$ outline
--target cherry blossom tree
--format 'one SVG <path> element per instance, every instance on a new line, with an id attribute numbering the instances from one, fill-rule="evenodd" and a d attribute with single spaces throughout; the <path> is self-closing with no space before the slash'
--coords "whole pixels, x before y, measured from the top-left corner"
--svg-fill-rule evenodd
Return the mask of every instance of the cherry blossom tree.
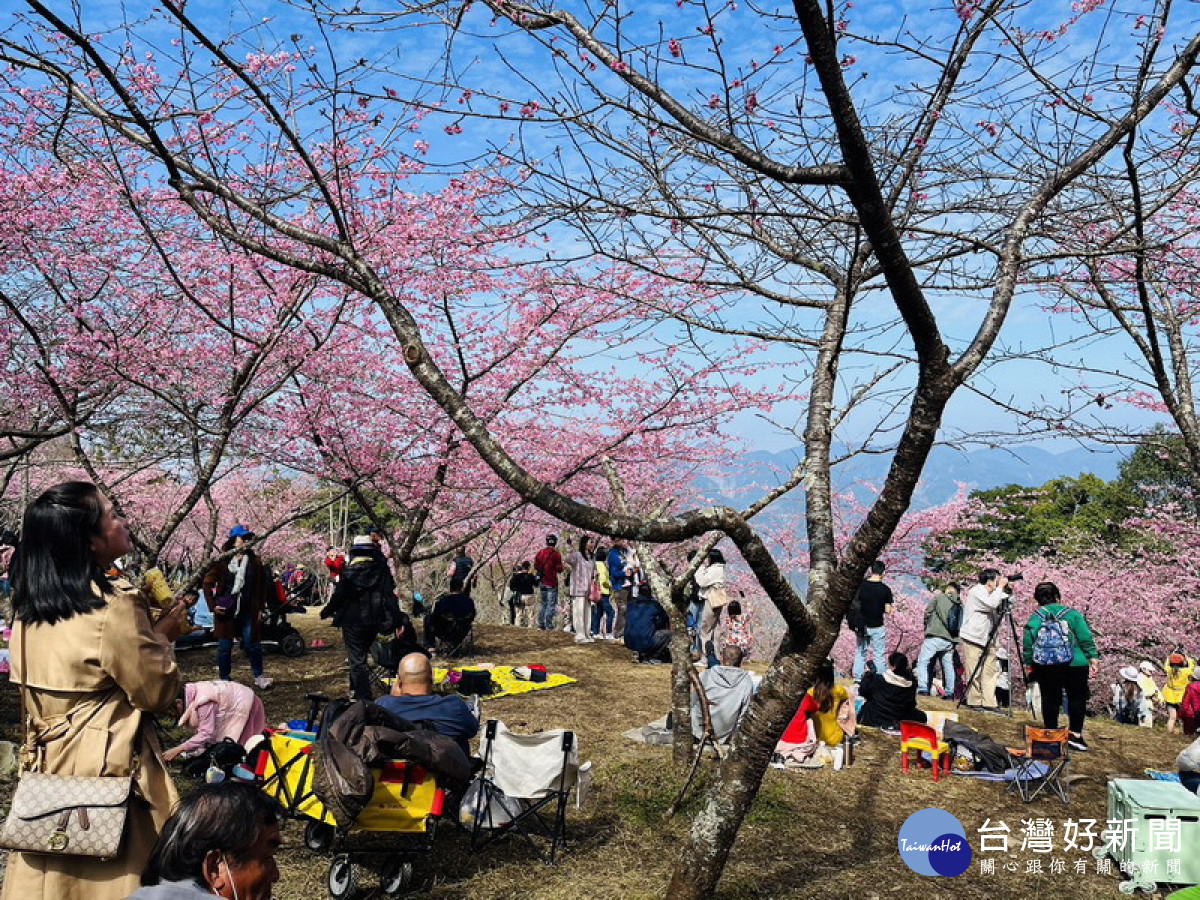
<path id="1" fill-rule="evenodd" d="M 29 473 L 36 452 L 35 480 L 45 486 L 47 477 L 82 477 L 94 481 L 132 519 L 134 542 L 146 564 L 176 560 L 202 520 L 205 551 L 190 546 L 185 555 L 195 563 L 207 557 L 222 519 L 234 513 L 217 499 L 222 480 L 252 468 L 262 482 L 273 478 L 255 457 L 263 448 L 246 432 L 301 362 L 320 349 L 338 315 L 337 306 L 313 306 L 312 278 L 270 264 L 215 238 L 189 214 L 180 220 L 182 208 L 173 195 L 146 189 L 136 160 L 118 153 L 99 154 L 94 131 L 54 137 L 28 127 L 28 110 L 37 108 L 42 96 L 36 89 L 5 96 L 0 137 L 5 150 L 0 182 L 0 235 L 5 251 L 0 280 L 0 327 L 11 363 L 7 371 L 12 400 L 3 420 L 10 438 L 2 497 L 18 472 Z M 31 484 L 15 485 L 27 501 Z M 256 526 L 266 530 L 279 523 L 263 519 Z"/>
<path id="2" fill-rule="evenodd" d="M 245 48 L 242 35 L 213 37 L 172 0 L 160 5 L 178 44 L 153 45 L 164 23 L 110 26 L 35 0 L 28 1 L 47 31 L 19 26 L 2 46 L 15 77 L 47 81 L 61 100 L 41 117 L 66 129 L 98 123 L 110 140 L 156 161 L 165 183 L 211 230 L 255 256 L 334 282 L 372 302 L 388 322 L 411 374 L 495 474 L 524 500 L 574 527 L 661 545 L 719 532 L 731 542 L 787 624 L 786 635 L 681 852 L 668 894 L 679 899 L 711 895 L 781 732 L 837 637 L 845 611 L 869 563 L 883 552 L 907 508 L 949 402 L 990 354 L 1017 294 L 1046 258 L 1045 222 L 1091 200 L 1074 187 L 1086 173 L 1114 171 L 1117 151 L 1133 129 L 1149 128 L 1195 65 L 1200 39 L 1163 4 L 1143 27 L 1120 12 L 1111 31 L 1096 25 L 1097 0 L 1079 4 L 1063 22 L 1044 7 L 998 0 L 956 4 L 899 25 L 852 22 L 849 8 L 798 0 L 791 10 L 680 1 L 676 20 L 659 25 L 614 2 L 576 13 L 546 3 L 423 4 L 408 15 L 424 22 L 441 17 L 447 41 L 438 77 L 322 54 L 299 40 Z M 505 172 L 515 206 L 497 204 L 496 220 L 545 240 L 558 259 L 608 258 L 709 289 L 710 299 L 684 309 L 640 308 L 644 354 L 671 328 L 669 346 L 705 347 L 737 335 L 787 352 L 805 440 L 805 459 L 780 489 L 803 488 L 809 560 L 807 593 L 796 592 L 744 508 L 667 506 L 639 516 L 560 488 L 520 454 L 520 443 L 455 383 L 452 350 L 428 318 L 434 301 L 460 291 L 453 271 L 413 271 L 401 222 L 413 196 L 399 187 L 429 149 L 433 121 L 448 140 L 461 136 L 477 117 L 502 146 L 474 161 L 492 177 Z M 891 454 L 891 467 L 874 503 L 839 547 L 831 482 L 836 430 L 868 420 L 866 450 Z M 425 204 L 454 203 L 454 181 Z M 409 24 L 389 13 L 372 18 L 381 28 Z M 396 136 L 427 128 L 408 151 Z M 544 124 L 558 143 L 534 140 Z M 525 54 L 543 54 L 536 70 L 525 64 Z"/>
<path id="3" fill-rule="evenodd" d="M 1102 684 L 1118 682 L 1118 670 L 1146 659 L 1159 663 L 1179 644 L 1193 656 L 1200 644 L 1200 575 L 1187 562 L 1196 552 L 1200 527 L 1193 510 L 1172 503 L 1152 507 L 1121 522 L 1122 537 L 1116 541 L 1103 531 L 1080 534 L 1068 547 L 1049 547 L 1007 558 L 978 551 L 973 561 L 977 568 L 995 566 L 1006 572 L 1021 572 L 1024 580 L 1014 585 L 1013 612 L 1018 635 L 1036 607 L 1032 599 L 1033 587 L 1041 581 L 1055 582 L 1067 604 L 1085 613 L 1101 654 L 1100 684 L 1093 684 L 1095 705 L 1102 708 L 1108 699 Z M 963 535 L 982 518 L 1005 514 L 995 501 L 971 500 L 937 519 L 937 527 L 925 536 L 940 558 L 953 549 L 954 535 Z M 946 568 L 923 573 L 931 581 L 947 576 Z M 1000 639 L 1010 641 L 1007 626 Z M 1014 677 L 1014 686 L 1020 688 L 1020 680 Z"/>

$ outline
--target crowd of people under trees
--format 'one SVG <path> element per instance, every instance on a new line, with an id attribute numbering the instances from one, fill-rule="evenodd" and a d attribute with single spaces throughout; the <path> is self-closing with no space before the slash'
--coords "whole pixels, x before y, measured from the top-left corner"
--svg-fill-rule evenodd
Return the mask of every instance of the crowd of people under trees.
<path id="1" fill-rule="evenodd" d="M 143 802 L 131 806 L 121 853 L 114 860 L 10 853 L 4 898 L 124 898 L 251 897 L 278 877 L 279 811 L 250 784 L 209 784 L 180 804 L 167 763 L 201 764 L 192 774 L 213 776 L 212 748 L 227 741 L 250 750 L 267 725 L 258 692 L 269 688 L 259 631 L 269 604 L 318 605 L 344 637 L 350 695 L 445 737 L 467 756 L 479 726 L 477 708 L 434 687 L 433 658 L 455 656 L 471 646 L 479 572 L 466 546 L 459 547 L 444 574 L 449 587 L 427 608 L 418 596 L 411 615 L 401 605 L 379 533 L 357 535 L 345 554 L 331 547 L 325 559 L 329 591 L 303 563 L 276 574 L 261 560 L 255 534 L 237 524 L 198 581 L 199 589 L 154 605 L 151 591 L 130 581 L 120 562 L 133 551 L 128 527 L 108 499 L 88 482 L 64 482 L 39 495 L 25 511 L 17 549 L 6 562 L 6 590 L 11 590 L 11 667 L 26 706 L 27 747 L 43 773 L 81 775 L 132 774 Z M 965 592 L 952 583 L 933 591 L 925 612 L 925 638 L 916 662 L 887 643 L 893 596 L 879 561 L 872 566 L 846 617 L 857 643 L 849 680 L 841 677 L 827 658 L 776 746 L 771 765 L 781 769 L 841 768 L 851 761 L 863 727 L 896 734 L 902 722 L 926 722 L 919 697 L 959 698 L 970 709 L 995 712 L 1012 702 L 1012 682 L 1001 640 L 1016 579 L 989 568 Z M 671 662 L 671 623 L 628 542 L 581 535 L 565 560 L 553 533 L 534 558 L 514 565 L 502 602 L 510 625 L 571 632 L 579 644 L 622 640 L 638 663 Z M 697 566 L 686 595 L 691 664 L 700 669 L 693 694 L 692 731 L 697 742 L 729 743 L 749 706 L 760 679 L 742 665 L 755 646 L 746 613 L 728 581 L 724 556 L 714 547 Z M 1029 702 L 1053 730 L 1065 708 L 1071 749 L 1087 752 L 1083 731 L 1099 653 L 1086 616 L 1065 604 L 1056 584 L 1044 581 L 1032 589 L 1037 608 L 1024 626 L 1018 649 Z M 1150 726 L 1158 703 L 1167 707 L 1167 732 L 1195 733 L 1200 715 L 1200 670 L 1180 647 L 1164 661 L 1162 685 L 1153 661 L 1123 668 L 1112 692 L 1111 712 L 1120 723 Z M 198 631 L 215 634 L 217 679 L 184 684 L 174 650 Z M 168 714 L 192 734 L 183 742 L 163 752 L 152 724 L 154 714 Z M 1200 785 L 1199 739 L 1179 755 L 1180 781 L 1192 791 Z M 233 644 L 239 641 L 250 665 L 252 686 L 232 681 Z M 392 675 L 389 691 L 376 698 L 370 665 L 380 665 Z M 86 739 L 98 727 L 108 736 L 100 754 Z"/>

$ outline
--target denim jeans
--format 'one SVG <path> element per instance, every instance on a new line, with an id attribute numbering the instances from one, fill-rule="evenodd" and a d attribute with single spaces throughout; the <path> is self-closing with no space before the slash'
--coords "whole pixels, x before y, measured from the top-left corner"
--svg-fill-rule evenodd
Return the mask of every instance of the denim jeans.
<path id="1" fill-rule="evenodd" d="M 263 675 L 263 653 L 261 644 L 252 640 L 253 624 L 251 617 L 247 616 L 240 626 L 240 636 L 242 648 L 249 660 L 253 676 L 257 678 Z M 233 638 L 222 638 L 218 640 L 217 657 L 219 676 L 221 680 L 231 680 Z"/>
<path id="2" fill-rule="evenodd" d="M 686 621 L 687 626 L 693 635 L 692 644 L 691 648 L 693 653 L 701 654 L 702 650 L 700 632 L 700 626 L 704 605 L 703 601 L 698 600 L 689 604 Z"/>
<path id="3" fill-rule="evenodd" d="M 887 628 L 885 624 L 874 628 L 869 627 L 865 629 L 865 633 L 858 637 L 853 669 L 853 677 L 856 682 L 861 680 L 866 665 L 868 648 L 870 648 L 877 671 L 881 674 L 887 670 L 886 661 L 886 644 Z"/>
<path id="4" fill-rule="evenodd" d="M 540 605 L 538 617 L 538 627 L 542 630 L 553 630 L 558 596 L 558 587 L 548 587 L 543 585 L 540 589 Z"/>
<path id="5" fill-rule="evenodd" d="M 600 603 L 592 604 L 591 613 L 591 632 L 593 636 L 601 634 L 600 628 L 602 617 L 604 620 L 606 633 L 612 634 L 615 612 L 608 594 L 602 594 Z"/>
<path id="6" fill-rule="evenodd" d="M 917 663 L 917 673 L 918 688 L 922 693 L 930 690 L 929 670 L 931 663 L 940 663 L 944 688 L 947 694 L 952 696 L 956 685 L 953 661 L 954 643 L 941 637 L 926 637 L 922 645 Z"/>

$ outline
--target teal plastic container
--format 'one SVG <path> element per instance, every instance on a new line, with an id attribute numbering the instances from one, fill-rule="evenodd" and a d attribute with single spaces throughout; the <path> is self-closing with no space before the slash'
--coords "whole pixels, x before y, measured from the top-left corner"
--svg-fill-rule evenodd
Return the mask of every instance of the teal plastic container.
<path id="1" fill-rule="evenodd" d="M 1108 843 L 1108 854 L 1125 867 L 1136 887 L 1151 891 L 1155 884 L 1200 885 L 1200 798 L 1176 783 L 1149 780 L 1115 779 L 1108 784 L 1108 820 L 1133 820 L 1132 832 L 1122 848 Z M 1178 849 L 1166 847 L 1152 850 L 1151 821 L 1174 819 L 1179 821 Z M 1178 873 L 1170 871 L 1170 860 L 1179 860 Z"/>

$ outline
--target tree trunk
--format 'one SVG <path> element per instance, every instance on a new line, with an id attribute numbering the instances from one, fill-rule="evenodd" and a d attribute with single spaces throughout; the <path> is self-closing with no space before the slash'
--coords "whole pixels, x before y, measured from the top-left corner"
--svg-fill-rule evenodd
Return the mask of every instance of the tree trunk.
<path id="1" fill-rule="evenodd" d="M 393 557 L 395 589 L 401 608 L 407 613 L 411 615 L 414 609 L 415 582 L 412 562 L 408 559 L 398 559 Z"/>
<path id="2" fill-rule="evenodd" d="M 672 762 L 682 770 L 690 764 L 692 755 L 691 704 L 691 643 L 686 620 L 688 606 L 684 584 L 671 577 L 654 556 L 652 550 L 644 544 L 637 543 L 634 548 L 649 579 L 653 595 L 661 602 L 665 600 L 664 607 L 670 619 L 672 635 L 670 646 L 672 659 L 671 702 L 673 726 L 673 743 Z"/>
<path id="3" fill-rule="evenodd" d="M 759 789 L 775 744 L 797 709 L 797 698 L 815 679 L 816 672 L 838 636 L 835 632 L 824 634 L 802 651 L 794 646 L 791 637 L 786 637 L 735 737 L 730 752 L 721 764 L 719 777 L 709 792 L 705 806 L 693 821 L 690 839 L 685 842 L 666 895 L 671 900 L 702 900 L 713 895 L 740 827 Z"/>
<path id="4" fill-rule="evenodd" d="M 671 699 L 673 726 L 673 746 L 672 761 L 680 769 L 686 768 L 691 762 L 693 739 L 691 724 L 691 698 L 692 692 L 690 673 L 693 665 L 691 657 L 691 642 L 686 623 L 686 617 L 674 609 L 668 609 L 672 626 L 671 650 L 672 660 Z"/>

